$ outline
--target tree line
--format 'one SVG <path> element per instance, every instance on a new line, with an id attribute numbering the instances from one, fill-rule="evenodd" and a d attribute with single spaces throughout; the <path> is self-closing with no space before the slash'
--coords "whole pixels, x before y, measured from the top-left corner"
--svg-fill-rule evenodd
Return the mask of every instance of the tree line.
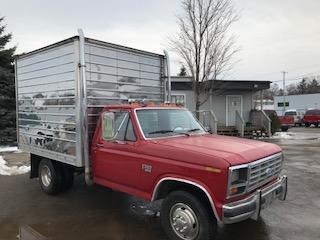
<path id="1" fill-rule="evenodd" d="M 294 95 L 311 94 L 320 93 L 320 74 L 319 76 L 315 76 L 302 78 L 302 80 L 296 83 L 292 83 L 287 86 L 286 87 L 286 95 Z M 283 88 L 280 88 L 278 84 L 277 83 L 273 83 L 272 85 L 271 83 L 270 89 L 264 91 L 264 98 L 267 99 L 273 99 L 274 96 L 282 96 L 283 94 Z"/>
<path id="2" fill-rule="evenodd" d="M 16 126 L 15 121 L 16 121 L 15 104 L 15 94 L 14 71 L 14 67 L 13 63 L 14 59 L 15 47 L 7 47 L 7 44 L 11 41 L 12 37 L 12 33 L 6 33 L 6 26 L 7 25 L 3 24 L 4 18 L 0 16 L 0 142 L 15 141 L 16 136 L 15 131 Z"/>

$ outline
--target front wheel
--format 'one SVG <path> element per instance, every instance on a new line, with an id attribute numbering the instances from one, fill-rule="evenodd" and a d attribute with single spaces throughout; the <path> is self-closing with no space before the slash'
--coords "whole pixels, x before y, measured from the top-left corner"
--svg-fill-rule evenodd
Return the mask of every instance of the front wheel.
<path id="1" fill-rule="evenodd" d="M 205 240 L 214 239 L 217 227 L 216 219 L 210 215 L 208 210 L 202 202 L 196 197 L 194 195 L 184 191 L 176 191 L 169 194 L 164 200 L 162 204 L 160 214 L 162 226 L 168 235 L 172 240 Z"/>

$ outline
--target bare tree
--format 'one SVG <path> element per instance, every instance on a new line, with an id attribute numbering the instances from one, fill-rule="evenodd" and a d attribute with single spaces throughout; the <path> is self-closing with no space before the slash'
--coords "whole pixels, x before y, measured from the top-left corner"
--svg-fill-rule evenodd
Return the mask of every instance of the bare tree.
<path id="1" fill-rule="evenodd" d="M 171 47 L 179 54 L 192 77 L 195 97 L 196 110 L 199 110 L 200 106 L 208 100 L 208 94 L 200 94 L 207 91 L 204 82 L 208 80 L 215 80 L 224 73 L 232 68 L 233 64 L 232 60 L 234 55 L 238 50 L 235 46 L 235 37 L 229 34 L 230 25 L 239 19 L 236 13 L 231 0 L 182 0 L 183 15 L 178 17 L 180 31 L 176 37 L 170 40 Z"/>

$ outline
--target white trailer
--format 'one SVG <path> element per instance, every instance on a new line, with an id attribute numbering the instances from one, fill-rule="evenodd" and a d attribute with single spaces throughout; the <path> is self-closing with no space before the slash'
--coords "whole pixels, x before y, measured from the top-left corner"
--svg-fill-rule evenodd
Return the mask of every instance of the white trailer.
<path id="1" fill-rule="evenodd" d="M 316 109 L 320 108 L 320 93 L 315 94 L 291 95 L 286 96 L 286 101 L 285 106 L 284 108 L 283 97 L 281 96 L 275 96 L 274 99 L 274 108 L 278 115 L 281 116 L 284 114 L 284 110 L 296 110 L 298 114 L 299 115 L 303 116 L 308 109 Z"/>
<path id="2" fill-rule="evenodd" d="M 17 106 L 17 136 L 19 148 L 31 153 L 31 158 L 43 157 L 62 162 L 80 168 L 85 167 L 86 181 L 90 184 L 90 170 L 89 147 L 99 113 L 105 105 L 127 103 L 130 99 L 162 102 L 170 98 L 170 79 L 168 58 L 167 54 L 163 55 L 148 52 L 113 44 L 84 37 L 83 33 L 79 29 L 79 35 L 31 52 L 18 56 L 15 62 L 15 70 Z M 31 178 L 38 173 L 31 171 Z M 35 165 L 33 169 L 37 169 Z"/>

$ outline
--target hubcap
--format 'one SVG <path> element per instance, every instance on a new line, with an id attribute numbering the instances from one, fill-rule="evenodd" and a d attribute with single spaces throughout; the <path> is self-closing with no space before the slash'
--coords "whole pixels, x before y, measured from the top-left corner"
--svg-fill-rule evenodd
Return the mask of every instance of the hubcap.
<path id="1" fill-rule="evenodd" d="M 170 220 L 171 226 L 174 231 L 181 239 L 188 240 L 192 240 L 196 238 L 199 232 L 199 225 L 197 217 L 193 210 L 188 206 L 182 203 L 178 203 L 173 206 L 172 207 L 170 211 Z"/>
<path id="2" fill-rule="evenodd" d="M 44 186 L 47 187 L 50 185 L 51 181 L 51 172 L 48 166 L 43 166 L 41 170 L 41 179 Z"/>

